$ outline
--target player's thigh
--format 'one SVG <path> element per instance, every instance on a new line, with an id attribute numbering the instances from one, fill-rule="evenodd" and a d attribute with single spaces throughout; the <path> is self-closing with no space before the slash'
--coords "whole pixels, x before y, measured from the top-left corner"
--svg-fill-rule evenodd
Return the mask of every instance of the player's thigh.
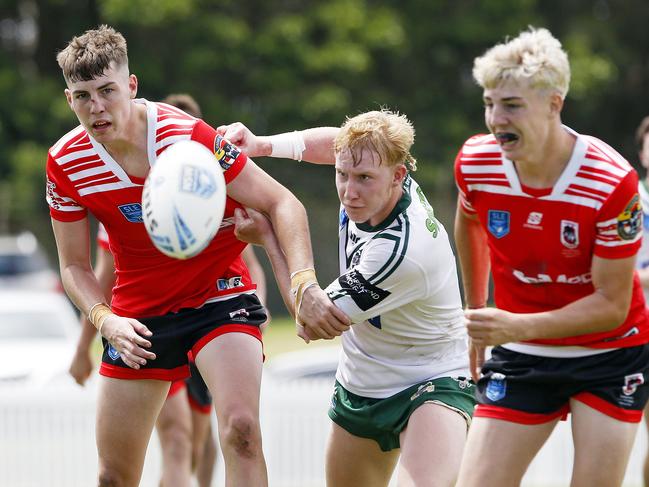
<path id="1" fill-rule="evenodd" d="M 377 442 L 371 439 L 363 438 L 353 435 L 332 421 L 326 452 L 326 471 L 327 487 L 350 487 L 367 486 L 378 487 L 387 486 L 399 456 L 399 449 L 383 452 Z"/>
<path id="2" fill-rule="evenodd" d="M 219 419 L 229 417 L 235 414 L 245 412 L 258 418 L 259 410 L 259 399 L 262 368 L 262 345 L 258 338 L 246 333 L 230 332 L 218 336 L 202 347 L 194 359 L 201 374 L 213 396 L 214 405 Z"/>
<path id="3" fill-rule="evenodd" d="M 100 470 L 116 471 L 129 475 L 140 475 L 147 446 L 157 417 L 166 396 L 170 382 L 154 380 L 126 380 L 100 377 L 96 424 L 96 436 L 99 458 Z"/>
<path id="4" fill-rule="evenodd" d="M 190 406 L 188 402 L 186 388 L 182 386 L 175 394 L 167 396 L 156 422 L 156 426 L 163 450 L 169 442 L 176 443 L 185 443 L 190 444 L 190 438 L 192 434 L 192 427 Z"/>
<path id="5" fill-rule="evenodd" d="M 557 418 L 546 423 L 531 425 L 484 417 L 474 417 L 468 435 L 461 464 L 457 487 L 500 487 L 519 486 L 521 480 L 531 461 L 550 435 L 559 419 Z"/>
<path id="6" fill-rule="evenodd" d="M 639 423 L 621 421 L 605 414 L 577 400 L 571 400 L 572 426 L 573 438 L 575 449 L 575 456 L 571 486 L 576 487 L 618 486 L 622 484 L 630 454 L 632 449 Z"/>
<path id="7" fill-rule="evenodd" d="M 399 487 L 414 486 L 444 486 L 451 487 L 455 484 L 467 435 L 467 419 L 459 413 L 444 405 L 432 403 L 425 403 L 417 408 L 410 416 L 407 428 L 400 434 L 401 452 L 401 458 L 399 462 Z"/>

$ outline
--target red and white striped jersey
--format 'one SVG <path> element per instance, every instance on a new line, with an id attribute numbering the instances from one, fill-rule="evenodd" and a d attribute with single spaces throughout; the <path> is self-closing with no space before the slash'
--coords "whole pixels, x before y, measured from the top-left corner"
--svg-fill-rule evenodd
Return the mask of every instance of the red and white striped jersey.
<path id="1" fill-rule="evenodd" d="M 626 258 L 636 254 L 641 244 L 642 213 L 638 195 L 638 176 L 627 161 L 607 144 L 593 137 L 578 134 L 565 127 L 577 137 L 572 157 L 554 187 L 540 190 L 523 186 L 520 182 L 513 162 L 504 157 L 493 135 L 477 135 L 466 141 L 455 160 L 455 175 L 464 212 L 477 215 L 488 238 L 496 307 L 518 313 L 531 313 L 557 309 L 594 292 L 591 275 L 592 256 L 610 259 Z M 634 279 L 632 300 L 627 318 L 623 324 L 611 331 L 558 339 L 536 340 L 532 343 L 552 345 L 577 345 L 598 348 L 611 348 L 637 345 L 649 341 L 649 324 L 641 286 L 636 274 Z"/>
<path id="2" fill-rule="evenodd" d="M 128 175 L 103 147 L 79 126 L 60 139 L 49 151 L 47 165 L 47 188 L 46 195 L 52 218 L 64 222 L 78 221 L 86 217 L 89 210 L 105 228 L 115 263 L 117 280 L 113 292 L 112 308 L 119 315 L 138 318 L 161 315 L 184 308 L 196 308 L 208 301 L 252 291 L 256 288 L 240 255 L 246 244 L 234 237 L 233 210 L 242 205 L 228 197 L 221 227 L 209 246 L 197 256 L 186 260 L 178 260 L 165 256 L 154 247 L 143 225 L 141 202 L 144 179 Z M 149 164 L 154 165 L 158 157 L 169 145 L 181 140 L 191 139 L 200 142 L 215 153 L 215 162 L 222 166 L 227 184 L 241 172 L 247 161 L 247 157 L 221 137 L 207 124 L 172 106 L 139 99 L 134 102 L 145 104 L 147 109 L 147 145 Z"/>

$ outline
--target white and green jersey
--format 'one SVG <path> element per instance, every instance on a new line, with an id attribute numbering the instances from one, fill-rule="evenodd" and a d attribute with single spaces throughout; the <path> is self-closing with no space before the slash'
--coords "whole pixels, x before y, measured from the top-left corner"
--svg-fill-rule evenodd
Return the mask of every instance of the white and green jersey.
<path id="1" fill-rule="evenodd" d="M 404 194 L 389 216 L 378 226 L 353 223 L 342 208 L 340 214 L 340 267 L 342 275 L 328 286 L 326 291 L 335 304 L 351 318 L 353 326 L 341 336 L 343 348 L 336 376 L 345 389 L 363 397 L 386 398 L 424 380 L 441 377 L 469 376 L 466 333 L 454 257 L 445 228 L 435 219 L 432 209 L 417 183 L 408 176 L 404 182 Z"/>

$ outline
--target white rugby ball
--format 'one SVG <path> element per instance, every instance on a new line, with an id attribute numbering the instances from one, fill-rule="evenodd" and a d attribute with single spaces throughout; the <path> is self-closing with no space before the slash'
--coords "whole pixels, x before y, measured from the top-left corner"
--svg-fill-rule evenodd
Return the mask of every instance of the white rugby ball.
<path id="1" fill-rule="evenodd" d="M 172 258 L 185 259 L 198 255 L 211 241 L 218 230 L 224 214 L 226 199 L 226 185 L 221 167 L 214 154 L 203 145 L 195 141 L 185 140 L 173 144 L 161 154 L 147 176 L 143 189 L 142 206 L 145 227 L 153 243 L 158 250 Z"/>

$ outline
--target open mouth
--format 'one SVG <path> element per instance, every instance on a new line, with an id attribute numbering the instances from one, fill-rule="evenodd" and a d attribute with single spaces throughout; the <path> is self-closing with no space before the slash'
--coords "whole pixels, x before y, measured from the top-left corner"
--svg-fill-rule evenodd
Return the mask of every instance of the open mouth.
<path id="1" fill-rule="evenodd" d="M 99 130 L 105 129 L 112 124 L 109 123 L 111 122 L 103 121 L 99 121 L 92 124 L 93 128 Z"/>
<path id="2" fill-rule="evenodd" d="M 513 133 L 505 132 L 499 132 L 501 133 L 496 133 L 495 136 L 497 140 L 500 144 L 505 144 L 517 141 L 519 138 L 519 136 Z"/>

